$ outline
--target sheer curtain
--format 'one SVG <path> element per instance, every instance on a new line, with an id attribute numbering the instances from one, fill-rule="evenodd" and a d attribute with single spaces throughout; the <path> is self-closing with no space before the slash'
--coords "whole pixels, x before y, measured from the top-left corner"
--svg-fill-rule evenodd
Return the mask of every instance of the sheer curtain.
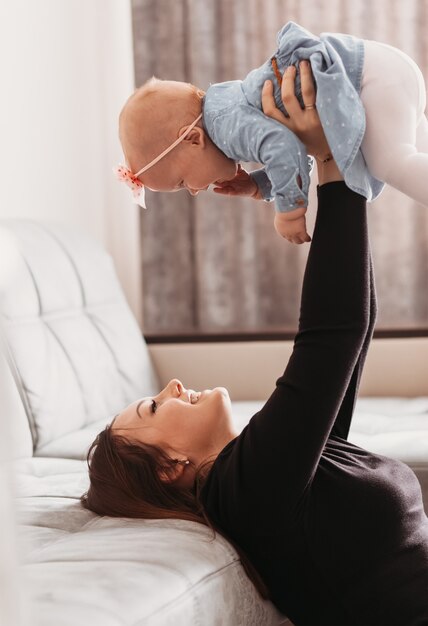
<path id="1" fill-rule="evenodd" d="M 298 302 L 308 245 L 294 246 L 279 238 L 273 229 L 273 205 L 246 199 L 231 199 L 206 192 L 192 198 L 185 190 L 174 194 L 147 193 L 149 210 L 142 211 L 141 236 L 143 257 L 144 327 L 146 332 L 246 329 L 267 329 L 280 325 L 295 328 L 298 317 Z M 261 64 L 275 49 L 277 32 L 286 21 L 293 20 L 317 34 L 324 31 L 349 33 L 365 38 L 379 40 L 401 48 L 416 60 L 428 82 L 428 3 L 417 0 L 308 0 L 157 0 L 133 0 L 133 23 L 136 81 L 138 86 L 153 74 L 160 78 L 191 82 L 205 90 L 211 83 L 242 78 L 253 68 Z M 378 200 L 369 205 L 371 239 L 379 300 L 378 327 L 428 326 L 428 210 L 393 189 L 386 189 Z M 313 178 L 307 224 L 311 233 L 316 210 L 316 182 Z"/>

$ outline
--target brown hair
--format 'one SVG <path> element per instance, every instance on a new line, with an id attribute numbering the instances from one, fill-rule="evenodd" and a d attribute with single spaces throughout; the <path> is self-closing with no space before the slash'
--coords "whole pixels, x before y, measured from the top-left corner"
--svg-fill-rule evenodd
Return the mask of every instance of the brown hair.
<path id="1" fill-rule="evenodd" d="M 248 576 L 264 599 L 269 599 L 269 594 L 267 588 L 260 576 L 241 548 L 234 543 L 231 539 L 210 520 L 200 500 L 200 491 L 214 461 L 209 459 L 196 468 L 195 482 L 192 489 L 181 487 L 172 482 L 163 481 L 160 476 L 171 471 L 176 462 L 157 446 L 140 442 L 131 442 L 125 437 L 112 433 L 111 423 L 97 435 L 90 447 L 87 455 L 90 483 L 89 490 L 80 497 L 84 507 L 100 515 L 149 519 L 181 519 L 200 523 L 209 527 L 213 532 L 213 541 L 217 531 L 226 538 L 234 547 Z"/>

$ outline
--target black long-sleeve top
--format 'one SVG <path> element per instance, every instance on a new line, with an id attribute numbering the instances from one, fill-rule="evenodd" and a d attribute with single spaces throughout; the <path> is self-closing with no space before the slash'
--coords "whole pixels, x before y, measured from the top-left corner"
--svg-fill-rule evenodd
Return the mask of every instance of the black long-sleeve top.
<path id="1" fill-rule="evenodd" d="M 385 625 L 416 626 L 428 625 L 428 520 L 424 512 L 420 486 L 414 473 L 402 462 L 372 453 L 352 444 L 347 438 L 364 361 L 373 330 L 376 304 L 368 239 L 365 200 L 338 181 L 318 187 L 318 213 L 303 283 L 299 328 L 291 357 L 270 398 L 239 435 L 225 447 L 217 458 L 200 494 L 208 515 L 233 540 L 242 547 L 263 578 L 278 609 L 297 625 Z"/>

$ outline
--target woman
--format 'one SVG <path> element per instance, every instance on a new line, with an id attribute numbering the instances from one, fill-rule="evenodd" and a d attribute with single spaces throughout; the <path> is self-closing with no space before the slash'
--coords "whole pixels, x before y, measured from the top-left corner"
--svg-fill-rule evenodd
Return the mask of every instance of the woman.
<path id="1" fill-rule="evenodd" d="M 232 425 L 229 395 L 223 387 L 198 393 L 185 389 L 178 379 L 170 382 L 157 396 L 132 403 L 97 437 L 89 452 L 90 489 L 82 498 L 84 506 L 102 515 L 156 518 L 174 517 L 199 521 L 217 529 L 235 545 L 252 580 L 296 625 L 428 625 L 428 520 L 423 510 L 420 486 L 413 472 L 403 463 L 362 450 L 347 440 L 360 378 L 375 323 L 376 303 L 364 198 L 347 189 L 333 160 L 317 163 L 319 176 L 317 218 L 303 282 L 299 328 L 290 360 L 271 397 L 238 436 Z M 264 111 L 296 132 L 312 154 L 323 154 L 326 148 L 315 108 L 315 93 L 310 73 L 301 73 L 306 111 L 296 106 L 292 81 L 284 79 L 283 98 L 292 117 L 286 121 L 265 94 Z"/>

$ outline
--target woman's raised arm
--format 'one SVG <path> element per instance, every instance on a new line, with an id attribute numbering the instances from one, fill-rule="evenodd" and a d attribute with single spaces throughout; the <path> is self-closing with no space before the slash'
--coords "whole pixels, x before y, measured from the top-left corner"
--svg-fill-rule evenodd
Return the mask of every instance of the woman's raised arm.
<path id="1" fill-rule="evenodd" d="M 326 182 L 318 187 L 318 212 L 303 282 L 298 333 L 295 338 L 293 352 L 284 373 L 278 380 L 275 390 L 260 412 L 253 417 L 246 430 L 241 435 L 233 453 L 239 455 L 240 474 L 244 482 L 251 486 L 249 497 L 259 503 L 261 529 L 264 524 L 263 507 L 274 500 L 278 506 L 278 514 L 290 519 L 301 497 L 314 476 L 321 456 L 358 361 L 368 329 L 370 316 L 370 260 L 365 199 L 346 187 L 334 163 L 329 160 L 319 166 Z M 289 99 L 286 106 L 291 115 L 286 125 L 294 124 L 295 132 L 303 132 L 295 120 L 310 114 L 313 127 L 307 131 L 305 144 L 312 147 L 316 155 L 323 141 L 318 128 L 316 109 L 302 110 L 293 105 Z M 291 88 L 284 84 L 283 91 Z M 279 484 L 282 496 L 278 497 Z M 242 494 L 246 489 L 242 483 Z"/>

